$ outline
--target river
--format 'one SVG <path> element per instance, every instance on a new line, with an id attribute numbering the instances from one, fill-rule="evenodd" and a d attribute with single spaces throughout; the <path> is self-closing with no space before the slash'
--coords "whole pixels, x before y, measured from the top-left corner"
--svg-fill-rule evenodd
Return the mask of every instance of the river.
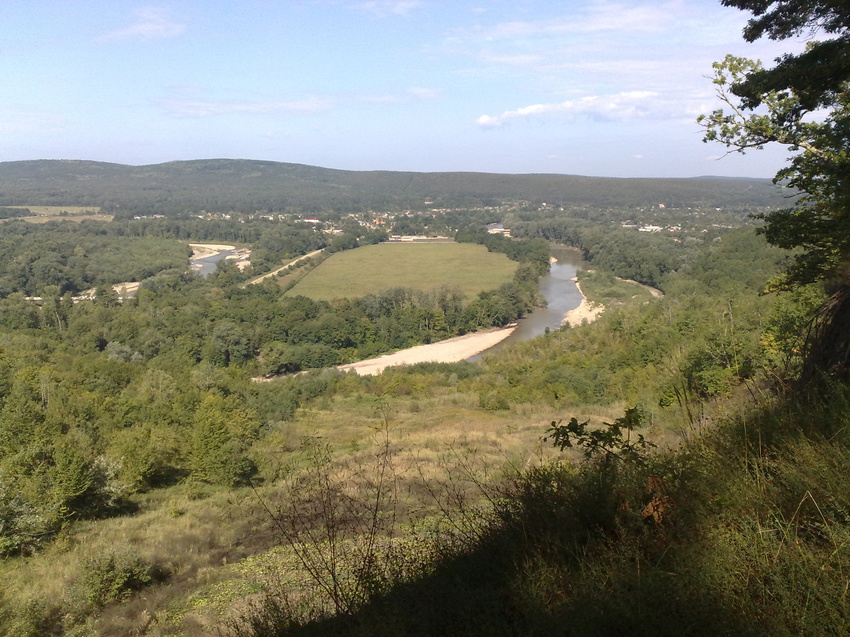
<path id="1" fill-rule="evenodd" d="M 191 267 L 200 277 L 205 278 L 216 271 L 218 262 L 232 254 L 234 250 L 226 249 L 207 256 L 190 259 Z"/>
<path id="2" fill-rule="evenodd" d="M 544 333 L 547 329 L 554 330 L 560 327 L 566 313 L 578 307 L 583 299 L 574 280 L 577 271 L 586 267 L 577 250 L 561 246 L 553 246 L 550 251 L 554 260 L 550 265 L 550 271 L 540 280 L 539 290 L 548 302 L 547 307 L 538 309 L 520 321 L 513 330 L 494 328 L 425 345 L 421 345 L 371 359 L 338 366 L 343 371 L 353 371 L 362 375 L 380 374 L 387 366 L 409 365 L 421 362 L 457 362 L 462 360 L 477 361 L 485 354 L 495 352 L 506 343 L 516 342 L 529 339 Z M 482 351 L 481 346 L 486 347 L 495 341 L 502 341 Z M 254 378 L 258 382 L 265 382 L 271 378 Z M 481 351 L 481 353 L 470 356 L 472 352 Z M 504 338 L 504 332 L 511 332 L 508 336 Z"/>
<path id="3" fill-rule="evenodd" d="M 557 245 L 551 247 L 551 255 L 556 261 L 551 264 L 549 272 L 540 279 L 539 292 L 547 301 L 547 307 L 537 309 L 524 318 L 517 321 L 517 328 L 510 336 L 495 346 L 468 359 L 470 361 L 478 361 L 484 356 L 495 352 L 509 344 L 527 340 L 545 333 L 546 329 L 553 330 L 559 329 L 567 312 L 578 307 L 583 299 L 574 279 L 578 270 L 584 269 L 588 266 L 577 249 Z"/>

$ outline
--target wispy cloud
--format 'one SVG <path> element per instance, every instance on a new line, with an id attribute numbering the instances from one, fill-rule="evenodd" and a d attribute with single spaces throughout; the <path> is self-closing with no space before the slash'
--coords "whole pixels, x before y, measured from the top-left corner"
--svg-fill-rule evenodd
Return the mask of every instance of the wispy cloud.
<path id="1" fill-rule="evenodd" d="M 422 2 L 418 0 L 370 0 L 370 1 L 358 3 L 358 6 L 362 9 L 377 16 L 382 17 L 394 15 L 407 15 L 413 10 L 422 5 Z"/>
<path id="2" fill-rule="evenodd" d="M 407 94 L 415 98 L 420 99 L 433 99 L 437 98 L 440 94 L 439 90 L 423 87 L 409 87 L 407 90 Z"/>
<path id="3" fill-rule="evenodd" d="M 630 33 L 643 32 L 657 33 L 665 30 L 676 19 L 670 8 L 680 5 L 680 2 L 652 3 L 641 5 L 627 5 L 602 0 L 591 4 L 566 16 L 534 21 L 513 21 L 461 30 L 454 35 L 460 39 L 492 42 L 500 40 L 510 40 L 520 38 L 535 38 L 570 34 L 626 31 Z"/>
<path id="4" fill-rule="evenodd" d="M 310 97 L 302 100 L 284 101 L 228 101 L 206 100 L 162 100 L 161 103 L 169 114 L 176 117 L 200 118 L 219 115 L 238 114 L 273 114 L 285 112 L 298 112 L 313 113 L 331 109 L 334 103 L 330 99 L 318 97 Z"/>
<path id="5" fill-rule="evenodd" d="M 152 40 L 176 37 L 185 31 L 185 25 L 171 19 L 170 12 L 162 8 L 149 6 L 140 8 L 134 11 L 134 21 L 127 26 L 107 32 L 97 39 L 101 41 L 113 41 L 139 39 L 144 40 Z"/>
<path id="6" fill-rule="evenodd" d="M 0 133 L 18 133 L 35 134 L 54 133 L 64 129 L 66 123 L 65 118 L 53 113 L 48 112 L 32 105 L 14 104 L 0 101 Z"/>
<path id="7" fill-rule="evenodd" d="M 408 102 L 412 100 L 430 100 L 439 97 L 440 91 L 436 89 L 421 87 L 410 87 L 401 93 L 391 93 L 376 95 L 370 95 L 359 98 L 363 101 L 379 103 L 391 103 Z"/>
<path id="8" fill-rule="evenodd" d="M 483 115 L 476 120 L 477 125 L 486 128 L 493 128 L 502 126 L 514 120 L 534 118 L 552 114 L 558 114 L 570 117 L 582 116 L 607 120 L 630 120 L 645 116 L 654 110 L 659 94 L 651 91 L 629 91 L 611 95 L 591 95 L 556 103 L 535 104 L 504 112 L 499 115 Z"/>

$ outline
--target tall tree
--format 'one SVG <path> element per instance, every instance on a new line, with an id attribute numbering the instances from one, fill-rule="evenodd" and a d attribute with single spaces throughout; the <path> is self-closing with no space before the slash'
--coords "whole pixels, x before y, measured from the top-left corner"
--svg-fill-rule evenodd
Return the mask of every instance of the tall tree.
<path id="1" fill-rule="evenodd" d="M 722 0 L 722 4 L 750 11 L 753 15 L 743 35 L 750 42 L 765 36 L 778 41 L 801 35 L 829 37 L 810 42 L 803 53 L 783 55 L 768 69 L 759 62 L 731 56 L 715 64 L 714 84 L 724 107 L 698 118 L 706 131 L 704 141 L 719 141 L 736 153 L 774 143 L 784 144 L 794 154 L 775 178 L 799 192 L 793 207 L 763 215 L 766 223 L 762 231 L 772 244 L 795 251 L 791 265 L 775 286 L 782 289 L 819 281 L 825 282 L 832 296 L 820 315 L 808 345 L 804 381 L 818 371 L 850 370 L 850 177 L 850 4 L 845 0 Z"/>

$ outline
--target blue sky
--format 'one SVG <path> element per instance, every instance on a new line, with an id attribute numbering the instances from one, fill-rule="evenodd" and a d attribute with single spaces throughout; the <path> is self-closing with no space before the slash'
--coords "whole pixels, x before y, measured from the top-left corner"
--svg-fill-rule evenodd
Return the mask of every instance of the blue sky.
<path id="1" fill-rule="evenodd" d="M 140 164 L 217 157 L 275 160 L 354 170 L 537 172 L 624 177 L 680 177 L 711 175 L 770 177 L 788 155 L 780 149 L 724 157 L 723 147 L 703 144 L 695 116 L 716 106 L 710 79 L 711 63 L 731 53 L 770 61 L 801 42 L 745 44 L 740 34 L 748 15 L 710 0 L 631 1 L 301 0 L 166 0 L 151 3 L 116 0 L 2 0 L 0 10 L 0 161 L 69 158 Z"/>

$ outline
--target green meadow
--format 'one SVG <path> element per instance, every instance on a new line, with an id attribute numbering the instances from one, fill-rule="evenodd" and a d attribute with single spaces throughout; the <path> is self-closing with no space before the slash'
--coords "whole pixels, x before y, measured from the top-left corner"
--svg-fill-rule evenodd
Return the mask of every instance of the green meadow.
<path id="1" fill-rule="evenodd" d="M 337 298 L 355 298 L 395 287 L 402 287 L 423 290 L 435 290 L 446 284 L 459 288 L 468 298 L 482 291 L 493 289 L 511 280 L 518 264 L 502 254 L 488 252 L 484 246 L 473 244 L 443 243 L 381 243 L 334 254 L 305 276 L 288 294 L 303 295 L 316 300 L 329 300 Z"/>

